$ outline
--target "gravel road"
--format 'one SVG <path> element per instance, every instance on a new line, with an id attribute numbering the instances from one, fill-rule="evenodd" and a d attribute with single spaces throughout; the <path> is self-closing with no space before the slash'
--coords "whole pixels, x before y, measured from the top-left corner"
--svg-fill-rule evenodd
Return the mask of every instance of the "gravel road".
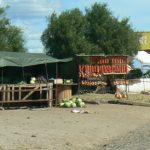
<path id="1" fill-rule="evenodd" d="M 133 131 L 131 131 L 124 136 L 116 139 L 112 141 L 108 144 L 106 144 L 102 146 L 97 148 L 97 149 L 102 150 L 150 150 L 150 123 L 149 123 L 145 125 L 144 126 Z"/>

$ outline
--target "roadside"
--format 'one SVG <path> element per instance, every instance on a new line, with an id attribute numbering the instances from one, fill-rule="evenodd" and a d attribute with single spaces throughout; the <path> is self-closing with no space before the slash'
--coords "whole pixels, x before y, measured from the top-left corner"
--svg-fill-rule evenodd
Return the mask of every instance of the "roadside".
<path id="1" fill-rule="evenodd" d="M 123 98 L 121 99 L 117 99 L 114 94 L 95 94 L 91 93 L 93 94 L 83 94 L 73 96 L 75 97 L 79 97 L 83 99 L 86 103 L 95 104 L 105 103 L 114 104 L 122 104 L 127 105 L 142 106 L 150 107 L 150 95 L 142 94 L 130 94 L 128 95 L 128 99 Z"/>
<path id="2" fill-rule="evenodd" d="M 83 114 L 79 114 L 71 113 L 72 108 L 58 108 L 36 109 L 31 110 L 25 109 L 21 110 L 8 110 L 0 111 L 0 126 L 1 130 L 0 135 L 0 148 L 3 150 L 59 150 L 57 149 L 66 150 L 78 150 L 76 149 L 85 150 L 96 150 L 101 148 L 100 146 L 109 144 L 115 139 L 120 139 L 129 133 L 141 128 L 150 122 L 150 111 L 148 107 L 144 107 L 123 105 L 117 105 L 101 104 L 99 105 L 89 105 L 85 108 L 79 108 L 85 110 L 86 110 L 90 113 Z M 133 136 L 137 136 L 134 133 Z"/>

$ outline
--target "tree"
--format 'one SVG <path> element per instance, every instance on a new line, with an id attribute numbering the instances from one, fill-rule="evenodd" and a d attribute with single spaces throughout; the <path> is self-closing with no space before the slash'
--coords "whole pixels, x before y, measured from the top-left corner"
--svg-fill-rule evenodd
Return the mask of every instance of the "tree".
<path id="1" fill-rule="evenodd" d="M 0 51 L 8 51 L 19 52 L 17 51 L 21 52 L 25 52 L 27 51 L 25 47 L 24 48 L 24 44 L 23 33 L 21 29 L 13 25 L 11 25 L 10 21 L 7 17 L 6 19 L 5 10 L 7 8 L 0 8 Z"/>
<path id="2" fill-rule="evenodd" d="M 54 56 L 58 58 L 63 58 L 73 56 L 78 53 L 93 54 L 98 54 L 103 53 L 108 55 L 111 54 L 127 54 L 132 55 L 136 53 L 139 48 L 139 35 L 134 31 L 129 23 L 129 19 L 125 18 L 120 21 L 118 18 L 114 17 L 109 9 L 108 9 L 106 4 L 95 3 L 91 8 L 87 9 L 84 15 L 79 9 L 75 9 L 68 11 L 63 12 L 59 15 L 57 15 L 54 12 L 49 19 L 49 22 L 47 27 L 43 33 L 41 39 L 45 47 L 46 53 Z"/>
<path id="3" fill-rule="evenodd" d="M 54 13 L 51 15 L 47 29 L 43 32 L 42 39 L 42 41 L 46 49 L 46 52 L 49 53 L 53 54 L 54 57 L 61 58 L 72 56 L 77 53 L 81 53 L 82 52 L 86 49 L 88 52 L 89 48 L 88 47 L 89 43 L 86 41 L 85 36 L 85 25 L 86 27 L 85 20 L 86 22 L 85 18 L 82 13 L 79 9 L 72 9 L 74 10 L 64 12 L 59 16 L 58 16 Z"/>
<path id="4" fill-rule="evenodd" d="M 130 55 L 134 54 L 138 51 L 139 47 L 139 35 L 135 32 L 134 31 L 129 23 L 129 19 L 128 18 L 124 18 L 120 22 L 118 18 L 114 17 L 109 9 L 108 9 L 106 4 L 101 4 L 95 3 L 91 8 L 86 10 L 86 16 L 88 24 L 88 31 L 87 36 L 88 40 L 97 45 L 97 49 L 95 49 L 94 53 L 101 53 L 99 52 L 106 54 L 126 54 Z"/>

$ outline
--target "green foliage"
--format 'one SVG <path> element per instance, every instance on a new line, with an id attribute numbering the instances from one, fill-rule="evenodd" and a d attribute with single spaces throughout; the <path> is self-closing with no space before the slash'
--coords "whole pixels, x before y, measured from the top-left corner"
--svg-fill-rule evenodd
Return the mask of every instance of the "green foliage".
<path id="1" fill-rule="evenodd" d="M 47 28 L 44 32 L 42 36 L 42 40 L 45 47 L 47 53 L 53 54 L 54 57 L 61 58 L 69 57 L 74 55 L 75 54 L 83 52 L 86 48 L 86 51 L 88 51 L 88 43 L 85 38 L 85 26 L 86 26 L 85 22 L 86 22 L 85 18 L 82 13 L 79 9 L 72 9 L 74 10 L 64 12 L 59 16 L 58 16 L 54 13 L 51 15 L 50 20 L 50 21 Z"/>
<path id="2" fill-rule="evenodd" d="M 119 20 L 119 19 L 114 17 L 108 8 L 106 4 L 99 4 L 95 3 L 92 7 L 91 9 L 87 9 L 86 14 L 86 16 L 88 24 L 88 32 L 87 36 L 89 40 L 90 41 L 96 45 L 97 45 L 97 49 L 95 49 L 95 53 L 114 54 L 127 54 L 131 55 L 136 53 L 139 48 L 139 39 L 138 41 L 139 36 L 134 32 L 129 23 L 129 19 L 127 18 L 125 18 L 120 21 Z"/>
<path id="3" fill-rule="evenodd" d="M 139 48 L 139 35 L 134 31 L 129 23 L 129 19 L 127 18 L 120 20 L 112 15 L 112 12 L 108 9 L 106 4 L 95 3 L 92 7 L 86 10 L 85 15 L 78 9 L 71 9 L 73 10 L 62 12 L 59 16 L 54 12 L 48 20 L 49 22 L 47 27 L 43 33 L 41 39 L 45 47 L 46 53 L 55 57 L 60 58 L 71 57 L 75 55 L 80 53 L 91 54 L 98 54 L 102 53 L 107 54 L 127 54 L 132 55 L 136 53 Z"/>
<path id="4" fill-rule="evenodd" d="M 146 70 L 148 71 L 145 73 L 144 72 L 144 77 L 149 78 L 150 78 L 150 70 Z"/>
<path id="5" fill-rule="evenodd" d="M 143 73 L 142 73 L 141 69 L 133 69 L 135 70 L 131 70 L 128 75 L 128 79 L 134 79 L 142 77 Z"/>
<path id="6" fill-rule="evenodd" d="M 0 51 L 8 51 L 19 52 L 17 51 L 21 52 L 25 52 L 26 50 L 24 46 L 24 42 L 22 30 L 19 28 L 13 25 L 11 25 L 10 21 L 7 17 L 6 19 L 5 10 L 5 8 L 0 8 Z"/>

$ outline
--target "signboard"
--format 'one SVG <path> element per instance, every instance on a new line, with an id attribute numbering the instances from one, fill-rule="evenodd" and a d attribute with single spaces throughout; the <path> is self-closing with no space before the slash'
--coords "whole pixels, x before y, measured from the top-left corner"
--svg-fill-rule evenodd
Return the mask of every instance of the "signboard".
<path id="1" fill-rule="evenodd" d="M 127 73 L 127 65 L 104 65 L 98 66 L 86 65 L 83 65 L 79 66 L 79 68 L 81 73 L 82 78 L 84 75 L 82 75 L 83 72 L 84 74 L 84 72 L 89 74 L 90 77 L 90 73 Z M 92 74 L 91 74 L 92 76 L 94 75 Z"/>
<path id="2" fill-rule="evenodd" d="M 79 68 L 79 77 L 82 78 L 99 77 L 102 75 L 100 74 L 118 74 L 116 73 L 126 74 L 128 72 L 127 63 L 127 56 L 96 56 L 92 57 L 91 55 L 90 60 L 91 63 L 87 65 L 80 65 Z"/>
<path id="3" fill-rule="evenodd" d="M 140 41 L 140 48 L 141 46 L 140 50 L 150 50 L 150 32 L 140 32 L 141 36 Z"/>

